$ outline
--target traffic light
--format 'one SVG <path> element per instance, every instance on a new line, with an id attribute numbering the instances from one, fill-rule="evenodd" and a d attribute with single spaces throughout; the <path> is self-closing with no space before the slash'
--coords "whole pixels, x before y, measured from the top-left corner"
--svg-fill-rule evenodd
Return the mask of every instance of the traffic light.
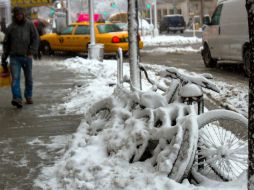
<path id="1" fill-rule="evenodd" d="M 117 8 L 117 6 L 115 2 L 112 2 L 111 5 L 112 8 Z"/>
<path id="2" fill-rule="evenodd" d="M 52 6 L 50 9 L 50 15 L 52 18 L 55 13 L 55 10 Z"/>
<path id="3" fill-rule="evenodd" d="M 149 3 L 147 3 L 146 6 L 147 9 L 150 9 L 151 8 L 151 4 Z"/>

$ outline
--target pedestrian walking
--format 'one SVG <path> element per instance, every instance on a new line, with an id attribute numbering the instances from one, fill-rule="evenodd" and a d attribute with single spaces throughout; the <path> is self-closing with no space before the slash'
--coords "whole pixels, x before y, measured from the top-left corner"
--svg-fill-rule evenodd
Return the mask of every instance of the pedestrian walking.
<path id="1" fill-rule="evenodd" d="M 23 69 L 25 80 L 25 86 L 24 95 L 27 104 L 33 104 L 33 98 L 32 100 L 33 90 L 32 67 L 32 56 L 37 53 L 38 49 L 39 40 L 38 33 L 32 21 L 28 20 L 25 15 L 25 9 L 18 7 L 13 8 L 13 20 L 11 24 L 7 28 L 6 33 L 3 44 L 3 50 L 2 63 L 4 68 L 7 68 L 6 61 L 7 57 L 10 56 L 10 71 L 12 78 L 11 91 L 12 89 L 12 99 L 11 104 L 18 108 L 22 108 L 22 96 L 21 92 L 20 83 L 21 68 Z"/>

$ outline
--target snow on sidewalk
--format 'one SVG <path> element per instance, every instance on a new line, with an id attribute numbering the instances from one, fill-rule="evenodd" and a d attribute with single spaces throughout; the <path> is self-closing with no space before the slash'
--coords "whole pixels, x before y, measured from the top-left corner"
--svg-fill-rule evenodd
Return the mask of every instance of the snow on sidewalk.
<path id="1" fill-rule="evenodd" d="M 43 168 L 40 175 L 35 182 L 35 186 L 39 186 L 43 189 L 65 189 L 114 190 L 121 189 L 132 190 L 141 189 L 150 190 L 154 189 L 159 190 L 188 190 L 243 190 L 247 189 L 246 184 L 246 178 L 244 177 L 235 182 L 225 183 L 215 183 L 208 181 L 195 187 L 186 180 L 181 184 L 175 182 L 164 174 L 157 171 L 147 162 L 136 162 L 131 164 L 122 156 L 130 153 L 131 150 L 127 147 L 129 139 L 121 128 L 110 128 L 110 130 L 105 130 L 97 135 L 91 134 L 89 131 L 90 127 L 85 119 L 79 127 L 68 147 L 64 150 L 65 152 L 62 158 L 55 161 L 55 165 Z M 88 73 L 93 75 L 88 83 L 82 83 L 71 93 L 67 96 L 64 104 L 59 105 L 59 109 L 65 108 L 66 112 L 86 113 L 94 103 L 107 97 L 112 97 L 115 87 L 111 85 L 116 82 L 116 60 L 106 60 L 102 63 L 97 61 L 86 60 L 78 57 L 76 57 L 57 64 L 53 63 L 58 67 L 64 67 L 80 75 L 85 75 Z M 148 71 L 151 77 L 156 77 L 156 72 L 163 70 L 165 66 L 152 65 Z M 105 142 L 111 142 L 112 148 L 120 152 L 119 156 L 108 156 L 106 151 L 108 146 Z M 241 101 L 245 103 L 245 99 L 242 99 L 237 96 L 233 96 L 236 100 L 231 102 L 233 107 L 235 102 Z M 128 63 L 124 63 L 124 75 L 129 73 Z M 117 113 L 128 114 L 128 111 L 120 107 Z M 116 119 L 116 125 L 123 126 L 115 117 L 115 120 L 109 120 L 113 124 Z M 150 88 L 147 82 L 143 81 L 145 91 Z M 232 93 L 243 93 L 247 95 L 248 91 L 238 91 L 236 90 Z M 223 83 L 216 83 L 220 86 L 227 89 L 227 85 Z M 95 126 L 104 126 L 103 119 L 100 123 L 94 124 Z M 221 99 L 228 98 L 220 94 Z M 135 130 L 140 130 L 138 124 Z M 113 134 L 116 136 L 111 136 Z M 103 140 L 108 139 L 108 141 Z"/>

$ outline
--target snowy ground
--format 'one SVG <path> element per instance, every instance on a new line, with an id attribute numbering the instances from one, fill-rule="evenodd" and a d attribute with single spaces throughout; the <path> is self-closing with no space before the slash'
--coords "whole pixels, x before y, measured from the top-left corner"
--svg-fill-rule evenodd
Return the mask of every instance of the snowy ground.
<path id="1" fill-rule="evenodd" d="M 167 46 L 184 45 L 197 44 L 201 44 L 202 40 L 201 38 L 195 37 L 190 37 L 176 36 L 160 35 L 156 37 L 147 36 L 143 36 L 142 38 L 145 47 L 150 47 Z"/>
<path id="2" fill-rule="evenodd" d="M 49 62 L 44 64 L 49 64 L 72 71 L 81 77 L 89 74 L 90 79 L 82 81 L 76 81 L 77 84 L 75 90 L 66 95 L 64 104 L 52 107 L 52 114 L 58 114 L 60 110 L 66 114 L 73 113 L 77 113 L 84 114 L 84 121 L 80 125 L 76 133 L 72 136 L 61 136 L 51 137 L 51 143 L 46 144 L 40 137 L 26 142 L 30 145 L 38 145 L 45 146 L 48 151 L 43 152 L 39 151 L 35 153 L 43 159 L 55 151 L 58 155 L 53 165 L 43 167 L 39 176 L 34 182 L 34 186 L 44 189 L 61 190 L 61 189 L 112 190 L 124 189 L 129 190 L 141 189 L 152 190 L 236 190 L 246 190 L 246 176 L 242 176 L 239 180 L 233 183 L 217 183 L 204 179 L 202 183 L 197 186 L 192 184 L 186 179 L 180 184 L 169 178 L 163 171 L 163 167 L 159 168 L 153 167 L 149 162 L 135 162 L 130 164 L 127 158 L 133 153 L 132 144 L 136 137 L 145 137 L 148 132 L 141 129 L 139 121 L 128 119 L 126 125 L 130 127 L 129 131 L 124 129 L 121 121 L 113 122 L 121 117 L 119 117 L 111 118 L 107 121 L 93 122 L 88 123 L 89 117 L 89 108 L 102 99 L 109 97 L 107 104 L 112 99 L 115 88 L 116 78 L 116 60 L 104 60 L 103 63 L 95 61 L 91 61 L 76 57 L 62 62 L 56 61 Z M 233 85 L 218 81 L 214 81 L 220 90 L 220 94 L 209 91 L 206 91 L 208 98 L 213 96 L 213 100 L 221 102 L 226 106 L 246 116 L 248 108 L 248 87 L 237 84 Z M 153 38 L 148 36 L 143 38 L 145 47 L 151 47 L 162 46 L 151 50 L 145 50 L 149 53 L 160 53 L 171 52 L 186 53 L 200 51 L 200 48 L 194 49 L 187 46 L 191 44 L 201 44 L 201 39 L 192 37 L 188 38 L 179 36 L 160 36 Z M 157 73 L 165 69 L 165 66 L 151 65 L 146 65 L 150 76 L 155 78 Z M 127 117 L 131 118 L 127 109 L 121 104 L 124 102 L 118 102 L 116 107 L 115 114 L 121 114 L 122 117 Z M 144 90 L 149 90 L 151 87 L 143 78 L 142 82 Z M 124 67 L 125 76 L 129 74 L 129 66 L 125 62 Z M 172 46 L 184 45 L 180 49 Z M 92 130 L 101 129 L 100 132 Z M 101 130 L 105 127 L 107 130 Z M 169 164 L 163 165 L 169 167 Z"/>
<path id="3" fill-rule="evenodd" d="M 177 190 L 220 190 L 224 189 L 233 190 L 247 189 L 245 175 L 235 183 L 216 183 L 206 180 L 197 186 L 190 184 L 188 180 L 184 180 L 181 184 L 169 179 L 165 173 L 159 171 L 148 162 L 135 162 L 130 164 L 128 159 L 131 153 L 133 144 L 131 143 L 134 137 L 145 137 L 147 133 L 140 128 L 140 121 L 129 119 L 126 120 L 126 126 L 132 126 L 129 131 L 123 128 L 123 125 L 117 116 L 114 120 L 109 116 L 107 122 L 103 120 L 96 123 L 89 121 L 89 114 L 88 110 L 94 103 L 107 97 L 111 97 L 107 102 L 108 107 L 113 106 L 109 103 L 112 99 L 115 88 L 116 78 L 116 69 L 117 65 L 115 60 L 104 60 L 103 63 L 95 61 L 91 61 L 77 57 L 61 62 L 52 62 L 46 64 L 51 64 L 57 67 L 63 67 L 81 76 L 88 73 L 92 75 L 91 79 L 82 83 L 82 81 L 78 81 L 79 84 L 74 91 L 67 95 L 65 103 L 53 108 L 56 112 L 63 109 L 67 113 L 83 113 L 85 119 L 80 125 L 77 131 L 68 142 L 68 146 L 64 146 L 60 151 L 58 143 L 61 144 L 63 138 L 55 137 L 52 144 L 44 145 L 54 152 L 54 147 L 64 155 L 58 160 L 56 160 L 54 165 L 43 168 L 40 175 L 35 182 L 35 186 L 39 186 L 43 189 L 81 189 L 98 190 L 102 189 L 113 190 L 123 189 L 130 190 L 141 189 L 152 190 L 164 190 L 168 189 Z M 233 88 L 231 85 L 214 80 L 223 94 L 217 94 L 216 99 L 222 101 L 229 106 L 242 113 L 246 114 L 247 108 L 248 91 L 247 87 Z M 121 101 L 116 101 L 119 103 L 113 102 L 116 107 L 115 114 L 120 114 L 124 118 L 131 118 L 128 111 Z M 149 73 L 150 77 L 155 77 L 157 72 L 164 70 L 166 67 L 162 66 L 148 65 Z M 130 71 L 127 62 L 124 65 L 124 71 L 127 76 Z M 142 81 L 145 91 L 151 87 L 145 80 Z M 46 156 L 45 154 L 40 153 L 40 155 Z M 100 132 L 95 130 L 100 128 Z M 112 128 L 110 124 L 115 127 Z"/>
<path id="4" fill-rule="evenodd" d="M 163 47 L 153 48 L 149 50 L 142 50 L 141 49 L 142 53 L 152 54 L 163 55 L 161 54 L 176 53 L 182 54 L 187 53 L 185 54 L 194 53 L 201 52 L 202 46 L 201 48 L 201 44 L 200 46 L 196 48 L 190 47 L 192 46 L 180 47 Z"/>

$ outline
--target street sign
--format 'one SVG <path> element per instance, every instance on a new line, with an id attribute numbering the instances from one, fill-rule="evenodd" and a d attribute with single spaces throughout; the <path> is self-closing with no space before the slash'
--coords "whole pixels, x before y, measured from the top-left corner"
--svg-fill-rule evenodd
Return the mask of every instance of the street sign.
<path id="1" fill-rule="evenodd" d="M 33 7 L 44 6 L 53 5 L 53 0 L 11 0 L 11 6 L 14 7 L 18 6 L 19 7 L 26 7 L 24 8 Z"/>

